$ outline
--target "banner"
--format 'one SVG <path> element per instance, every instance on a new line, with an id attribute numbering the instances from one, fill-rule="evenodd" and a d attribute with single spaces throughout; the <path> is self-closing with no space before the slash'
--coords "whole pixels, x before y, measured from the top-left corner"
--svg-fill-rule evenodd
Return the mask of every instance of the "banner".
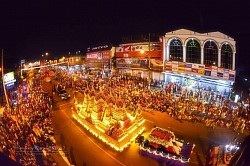
<path id="1" fill-rule="evenodd" d="M 181 72 L 185 72 L 185 62 L 178 62 L 178 71 Z"/>
<path id="2" fill-rule="evenodd" d="M 132 51 L 139 51 L 144 50 L 145 52 L 145 49 L 143 49 L 142 45 L 138 45 L 136 46 L 132 46 L 131 52 Z"/>
<path id="3" fill-rule="evenodd" d="M 14 76 L 15 76 L 14 73 L 15 72 L 9 72 L 5 74 L 4 75 L 4 83 L 5 85 L 8 84 L 16 82 L 16 80 Z"/>
<path id="4" fill-rule="evenodd" d="M 198 74 L 205 75 L 205 65 L 198 65 Z"/>
<path id="5" fill-rule="evenodd" d="M 116 47 L 116 52 L 123 52 L 123 47 Z"/>
<path id="6" fill-rule="evenodd" d="M 222 78 L 223 78 L 224 68 L 218 67 L 217 70 L 217 77 Z"/>
<path id="7" fill-rule="evenodd" d="M 165 70 L 169 71 L 178 72 L 197 73 L 201 75 L 209 76 L 225 80 L 235 81 L 235 70 L 231 70 L 222 68 L 221 67 L 206 65 L 191 63 L 182 62 L 174 61 L 166 61 L 165 68 Z"/>
<path id="8" fill-rule="evenodd" d="M 86 53 L 87 60 L 88 59 L 98 60 L 105 59 L 110 59 L 111 55 L 111 51 L 109 50 L 104 50 L 106 51 L 92 52 Z"/>
<path id="9" fill-rule="evenodd" d="M 229 80 L 234 81 L 235 81 L 235 70 L 229 70 Z"/>
<path id="10" fill-rule="evenodd" d="M 134 45 L 136 46 L 131 46 L 131 51 L 143 51 L 141 50 L 145 51 L 148 51 L 148 45 Z M 152 50 L 151 49 L 151 51 L 152 51 Z"/>
<path id="11" fill-rule="evenodd" d="M 192 64 L 192 72 L 197 73 L 198 73 L 198 64 Z"/>
<path id="12" fill-rule="evenodd" d="M 173 71 L 177 72 L 178 70 L 178 61 L 172 61 L 172 71 Z"/>
<path id="13" fill-rule="evenodd" d="M 223 78 L 223 73 L 217 72 L 217 77 L 222 78 Z"/>
<path id="14" fill-rule="evenodd" d="M 192 63 L 187 63 L 186 62 L 185 67 L 186 72 L 192 72 Z"/>
<path id="15" fill-rule="evenodd" d="M 229 70 L 229 74 L 234 75 L 235 75 L 235 70 Z"/>
<path id="16" fill-rule="evenodd" d="M 172 61 L 167 61 L 165 67 L 166 70 L 168 71 L 172 71 Z"/>
<path id="17" fill-rule="evenodd" d="M 223 79 L 228 80 L 229 78 L 229 69 L 224 69 L 223 78 Z"/>
<path id="18" fill-rule="evenodd" d="M 212 66 L 208 65 L 205 65 L 205 75 L 207 76 L 211 76 L 211 74 Z"/>
<path id="19" fill-rule="evenodd" d="M 210 76 L 211 76 L 211 71 L 207 70 L 205 70 L 205 74 L 203 75 Z"/>
<path id="20" fill-rule="evenodd" d="M 126 52 L 130 52 L 131 50 L 131 46 L 123 46 L 123 51 Z"/>
<path id="21" fill-rule="evenodd" d="M 217 72 L 222 73 L 224 73 L 224 68 L 218 67 L 217 70 Z"/>
<path id="22" fill-rule="evenodd" d="M 150 51 L 161 51 L 161 45 L 159 44 L 154 44 L 150 46 Z"/>
<path id="23" fill-rule="evenodd" d="M 211 71 L 212 70 L 212 66 L 208 65 L 205 65 L 205 70 L 207 70 Z"/>
<path id="24" fill-rule="evenodd" d="M 212 66 L 211 75 L 213 77 L 217 77 L 217 67 L 216 66 Z"/>

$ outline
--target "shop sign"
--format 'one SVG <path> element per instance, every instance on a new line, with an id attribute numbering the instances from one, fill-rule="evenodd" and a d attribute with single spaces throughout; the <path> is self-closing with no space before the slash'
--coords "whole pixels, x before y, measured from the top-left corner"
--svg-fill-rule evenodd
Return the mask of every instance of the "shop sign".
<path id="1" fill-rule="evenodd" d="M 172 71 L 172 62 L 171 61 L 167 61 L 165 67 L 166 70 L 171 71 Z"/>
<path id="2" fill-rule="evenodd" d="M 178 62 L 177 61 L 173 61 L 172 64 L 172 71 L 176 71 L 177 73 L 178 69 Z"/>

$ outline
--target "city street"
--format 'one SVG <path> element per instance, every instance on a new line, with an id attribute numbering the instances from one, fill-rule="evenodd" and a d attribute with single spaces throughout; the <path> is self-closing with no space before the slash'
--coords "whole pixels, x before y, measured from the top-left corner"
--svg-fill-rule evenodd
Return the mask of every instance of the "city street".
<path id="1" fill-rule="evenodd" d="M 79 165 L 89 165 L 93 166 L 98 165 L 126 165 L 130 166 L 137 165 L 162 165 L 149 158 L 141 156 L 139 153 L 139 145 L 133 142 L 129 147 L 122 152 L 117 152 L 105 144 L 100 141 L 87 131 L 80 126 L 72 117 L 74 95 L 70 88 L 66 90 L 71 93 L 71 99 L 68 101 L 62 101 L 57 95 L 53 95 L 54 101 L 54 110 L 52 119 L 56 134 L 56 139 L 59 144 L 65 145 L 72 164 Z M 166 113 L 158 112 L 143 112 L 143 116 L 146 120 L 145 125 L 146 129 L 143 135 L 146 135 L 155 125 L 164 128 L 169 129 L 175 133 L 176 137 L 195 144 L 194 152 L 191 156 L 190 163 L 187 165 L 205 165 L 205 157 L 209 144 L 213 143 L 218 144 L 227 144 L 238 134 L 228 129 L 217 127 L 214 128 L 216 129 L 208 128 L 202 123 L 195 123 L 184 121 L 182 122 L 169 117 Z M 48 92 L 52 94 L 52 85 L 57 83 L 52 80 L 52 84 L 44 83 L 44 86 Z M 83 99 L 81 94 L 77 92 L 75 96 L 79 102 Z"/>

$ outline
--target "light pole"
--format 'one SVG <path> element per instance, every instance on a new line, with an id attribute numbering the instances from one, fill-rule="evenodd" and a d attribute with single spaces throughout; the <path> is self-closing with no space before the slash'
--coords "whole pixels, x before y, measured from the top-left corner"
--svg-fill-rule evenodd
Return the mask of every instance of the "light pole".
<path id="1" fill-rule="evenodd" d="M 67 67 L 69 73 L 69 59 L 68 57 L 66 62 L 65 59 L 67 58 L 63 57 L 62 60 L 63 58 L 63 63 L 66 63 L 67 61 Z"/>
<path id="2" fill-rule="evenodd" d="M 3 60 L 4 53 L 3 55 L 3 48 L 2 50 L 2 62 L 1 66 L 2 78 L 2 83 L 4 91 L 5 97 L 7 104 L 8 107 L 10 107 L 10 106 L 7 93 L 4 81 L 4 67 L 3 62 L 4 58 Z"/>
<path id="3" fill-rule="evenodd" d="M 42 59 L 44 62 L 44 67 L 46 67 L 47 62 L 47 58 L 46 57 L 50 54 L 47 52 L 44 54 L 46 55 L 42 54 L 43 59 L 42 57 Z"/>
<path id="4" fill-rule="evenodd" d="M 102 52 L 99 52 L 98 55 L 98 59 L 100 62 L 101 67 L 100 65 L 100 67 L 102 72 L 102 76 L 104 73 L 104 68 L 103 57 Z"/>
<path id="5" fill-rule="evenodd" d="M 49 54 L 48 53 L 47 51 L 45 54 L 45 61 L 47 67 L 47 58 Z"/>
<path id="6" fill-rule="evenodd" d="M 149 81 L 149 91 L 150 89 L 151 80 L 151 76 L 152 72 L 151 74 L 150 60 L 151 62 L 150 55 L 151 50 L 150 41 L 150 34 L 149 32 L 148 43 L 148 67 Z"/>

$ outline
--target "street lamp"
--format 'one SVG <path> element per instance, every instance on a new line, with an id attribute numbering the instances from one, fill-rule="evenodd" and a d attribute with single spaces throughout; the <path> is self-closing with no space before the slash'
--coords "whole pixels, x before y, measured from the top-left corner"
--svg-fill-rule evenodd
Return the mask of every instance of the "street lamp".
<path id="1" fill-rule="evenodd" d="M 140 51 L 141 54 L 144 54 L 145 52 L 142 48 Z"/>
<path id="2" fill-rule="evenodd" d="M 44 58 L 42 58 L 44 62 L 44 66 L 46 66 L 47 62 L 47 61 L 46 57 L 50 54 L 47 52 L 44 54 L 46 55 L 42 54 L 42 57 Z"/>
<path id="3" fill-rule="evenodd" d="M 8 95 L 6 89 L 4 75 L 4 63 L 3 65 L 4 61 L 4 51 L 2 48 L 2 53 L 1 64 L 2 62 L 1 67 L 2 81 L 2 85 L 4 90 L 5 98 L 6 98 L 7 106 L 10 107 L 10 105 Z"/>
<path id="4" fill-rule="evenodd" d="M 46 61 L 45 59 L 47 65 L 47 56 L 50 54 L 47 52 L 45 53 L 45 57 Z"/>
<path id="5" fill-rule="evenodd" d="M 68 70 L 69 72 L 69 58 L 67 58 L 67 63 Z M 65 63 L 65 60 L 66 58 L 64 57 L 62 58 L 64 63 Z"/>

